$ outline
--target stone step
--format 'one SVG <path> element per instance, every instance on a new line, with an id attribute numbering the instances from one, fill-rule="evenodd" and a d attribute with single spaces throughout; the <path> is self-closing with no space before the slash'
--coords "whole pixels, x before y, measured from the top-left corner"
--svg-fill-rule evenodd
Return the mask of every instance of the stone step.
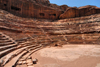
<path id="1" fill-rule="evenodd" d="M 0 37 L 0 40 L 8 40 L 9 38 L 4 37 Z"/>
<path id="2" fill-rule="evenodd" d="M 30 55 L 39 50 L 43 48 L 41 46 L 36 48 L 35 48 L 30 51 L 25 57 L 24 55 L 24 59 L 27 59 Z"/>
<path id="3" fill-rule="evenodd" d="M 19 44 L 17 42 L 8 36 L 4 34 L 1 32 L 0 33 L 3 37 L 3 39 L 0 39 L 1 40 L 9 40 L 13 42 L 15 42 L 15 44 Z"/>
<path id="4" fill-rule="evenodd" d="M 0 58 L 6 55 L 10 52 L 11 52 L 17 48 L 15 47 L 2 51 L 0 51 Z"/>
<path id="5" fill-rule="evenodd" d="M 24 62 L 26 61 L 31 54 L 43 48 L 41 46 L 39 47 L 40 46 L 36 47 L 26 54 L 24 55 L 23 56 L 20 60 L 21 61 L 25 61 L 20 64 L 26 64 Z M 18 64 L 19 64 L 19 63 L 18 62 Z"/>
<path id="6" fill-rule="evenodd" d="M 27 50 L 29 51 L 42 47 L 42 45 L 37 45 L 39 46 L 33 47 Z"/>
<path id="7" fill-rule="evenodd" d="M 4 61 L 3 65 L 4 65 L 12 59 L 10 58 L 15 58 L 13 57 L 18 55 L 25 50 L 26 47 L 22 48 L 17 49 L 3 57 L 2 58 Z"/>
<path id="8" fill-rule="evenodd" d="M 32 43 L 37 42 L 49 42 L 51 40 L 49 39 L 37 39 L 32 41 L 34 42 Z"/>
<path id="9" fill-rule="evenodd" d="M 36 46 L 38 45 L 33 45 L 33 41 L 28 41 L 23 43 L 22 44 L 21 42 L 19 46 L 24 47 L 32 46 Z"/>
<path id="10" fill-rule="evenodd" d="M 28 44 L 25 44 L 20 46 L 25 47 L 35 46 L 37 46 L 32 44 L 32 43 Z"/>
<path id="11" fill-rule="evenodd" d="M 27 53 L 27 51 L 24 51 L 18 55 L 8 62 L 4 67 L 15 67 L 17 62 L 18 62 L 18 61 L 23 55 Z"/>
<path id="12" fill-rule="evenodd" d="M 2 58 L 6 58 L 4 60 L 3 66 L 4 65 L 9 61 L 12 59 L 10 58 L 14 58 L 13 57 L 18 55 L 24 51 L 25 50 L 27 49 L 25 48 L 31 47 L 33 46 L 28 46 L 26 47 L 20 48 L 8 54 L 4 57 Z"/>
<path id="13" fill-rule="evenodd" d="M 11 40 L 0 40 L 0 43 L 11 42 Z"/>
<path id="14" fill-rule="evenodd" d="M 10 44 L 15 45 L 15 43 L 13 42 L 8 42 L 6 43 L 0 43 L 0 46 L 12 45 Z"/>
<path id="15" fill-rule="evenodd" d="M 27 45 L 29 46 L 24 46 L 18 49 L 22 49 L 16 53 L 16 55 L 20 53 L 22 52 L 20 51 L 27 50 L 27 52 L 29 48 L 30 50 L 30 48 L 38 46 L 39 45 Z"/>
<path id="16" fill-rule="evenodd" d="M 4 37 L 1 33 L 0 38 L 5 37 L 5 35 Z"/>
<path id="17" fill-rule="evenodd" d="M 29 44 L 33 43 L 33 41 L 25 41 L 27 42 L 20 43 L 20 45 Z"/>
<path id="18" fill-rule="evenodd" d="M 0 47 L 0 51 L 2 51 L 8 49 L 16 46 L 18 45 L 5 45 L 7 46 L 2 46 Z"/>

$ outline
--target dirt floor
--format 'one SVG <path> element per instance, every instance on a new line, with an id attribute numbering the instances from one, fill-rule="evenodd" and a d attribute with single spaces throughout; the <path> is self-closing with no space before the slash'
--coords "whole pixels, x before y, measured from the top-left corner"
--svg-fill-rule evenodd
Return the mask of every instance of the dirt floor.
<path id="1" fill-rule="evenodd" d="M 41 50 L 37 51 L 37 52 L 32 54 L 32 58 L 37 58 L 38 60 L 37 64 L 34 65 L 34 67 L 100 67 L 100 46 L 98 45 L 65 45 L 61 47 L 47 47 Z"/>

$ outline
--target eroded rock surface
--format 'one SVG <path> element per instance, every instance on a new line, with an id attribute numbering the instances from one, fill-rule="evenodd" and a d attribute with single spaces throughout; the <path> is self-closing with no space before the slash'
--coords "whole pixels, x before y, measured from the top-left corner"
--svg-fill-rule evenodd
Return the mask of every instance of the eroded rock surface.
<path id="1" fill-rule="evenodd" d="M 90 5 L 77 8 L 78 7 L 70 7 L 66 5 L 63 5 L 59 6 L 55 4 L 52 4 L 48 1 L 50 0 L 0 0 L 0 9 L 3 9 L 12 13 L 19 16 L 24 17 L 39 18 L 46 19 L 50 19 L 55 20 L 59 19 L 72 18 L 77 17 L 86 16 L 94 14 L 96 14 L 100 13 L 100 8 L 99 8 L 95 6 L 90 6 Z"/>
<path id="2" fill-rule="evenodd" d="M 84 16 L 88 16 L 93 14 L 97 14 L 100 13 L 100 8 L 95 7 L 97 6 L 93 6 L 87 5 L 89 6 L 85 6 L 77 8 L 69 8 L 62 14 L 61 14 L 59 18 L 63 19 L 66 18 L 72 18 Z"/>

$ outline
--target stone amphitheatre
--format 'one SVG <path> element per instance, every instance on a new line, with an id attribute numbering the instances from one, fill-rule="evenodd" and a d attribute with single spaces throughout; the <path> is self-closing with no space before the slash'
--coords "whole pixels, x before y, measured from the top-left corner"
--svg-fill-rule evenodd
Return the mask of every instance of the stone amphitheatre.
<path id="1" fill-rule="evenodd" d="M 66 5 L 63 5 L 59 6 L 55 4 L 52 4 L 48 1 L 50 0 L 0 0 L 0 67 L 100 67 L 100 8 L 97 8 L 99 7 L 89 5 L 81 7 L 70 7 Z M 36 60 L 36 63 L 33 63 L 34 60 Z"/>

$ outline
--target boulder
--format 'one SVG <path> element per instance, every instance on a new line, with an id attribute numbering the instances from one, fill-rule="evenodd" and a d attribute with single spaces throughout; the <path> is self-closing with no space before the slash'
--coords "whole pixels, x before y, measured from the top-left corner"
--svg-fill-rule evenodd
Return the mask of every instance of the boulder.
<path id="1" fill-rule="evenodd" d="M 67 5 L 61 5 L 60 8 L 61 9 L 65 11 L 69 8 Z"/>
<path id="2" fill-rule="evenodd" d="M 68 8 L 63 14 L 61 14 L 59 18 L 61 19 L 70 18 L 79 17 L 84 16 L 88 16 L 93 14 L 97 14 L 100 13 L 100 8 L 98 8 L 95 6 L 85 6 L 83 7 L 78 7 L 80 8 L 72 7 Z"/>
<path id="3" fill-rule="evenodd" d="M 61 14 L 59 18 L 61 19 L 70 18 L 78 17 L 79 15 L 79 10 L 76 8 L 69 8 L 62 14 Z"/>
<path id="4" fill-rule="evenodd" d="M 36 64 L 38 60 L 36 58 L 34 59 L 33 60 L 33 64 Z"/>

